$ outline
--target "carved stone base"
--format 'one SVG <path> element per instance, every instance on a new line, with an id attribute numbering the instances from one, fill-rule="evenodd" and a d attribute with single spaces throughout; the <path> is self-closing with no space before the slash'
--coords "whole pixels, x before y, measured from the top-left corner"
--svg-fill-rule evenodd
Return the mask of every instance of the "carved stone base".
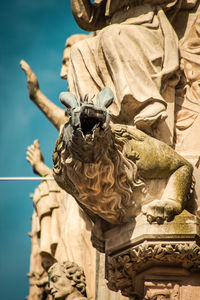
<path id="1" fill-rule="evenodd" d="M 148 223 L 145 216 L 141 215 L 137 217 L 134 223 L 130 223 L 122 226 L 117 226 L 106 233 L 106 253 L 107 257 L 106 268 L 106 275 L 108 282 L 108 287 L 115 291 L 121 290 L 121 293 L 131 299 L 156 300 L 163 300 L 167 299 L 172 300 L 177 300 L 200 299 L 200 219 L 184 210 L 183 213 L 175 217 L 174 221 L 162 224 L 162 225 Z"/>

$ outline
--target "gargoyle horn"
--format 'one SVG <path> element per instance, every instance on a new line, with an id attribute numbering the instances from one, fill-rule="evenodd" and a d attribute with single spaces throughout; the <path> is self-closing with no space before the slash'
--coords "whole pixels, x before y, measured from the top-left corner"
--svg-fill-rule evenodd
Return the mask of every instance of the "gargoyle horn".
<path id="1" fill-rule="evenodd" d="M 111 89 L 107 87 L 105 87 L 98 93 L 97 98 L 97 106 L 102 107 L 103 109 L 103 107 L 107 108 L 113 103 L 114 99 L 114 95 Z"/>
<path id="2" fill-rule="evenodd" d="M 59 98 L 61 102 L 67 109 L 71 110 L 79 106 L 78 100 L 76 99 L 75 95 L 71 94 L 73 93 L 67 92 L 61 92 Z"/>

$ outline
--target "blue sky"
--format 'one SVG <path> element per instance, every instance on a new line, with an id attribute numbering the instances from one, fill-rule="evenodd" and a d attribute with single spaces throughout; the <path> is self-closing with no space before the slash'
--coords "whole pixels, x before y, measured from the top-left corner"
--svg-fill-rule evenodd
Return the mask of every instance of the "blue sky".
<path id="1" fill-rule="evenodd" d="M 7 176 L 33 176 L 32 169 L 25 159 L 27 146 L 31 144 L 38 137 L 47 164 L 52 168 L 52 162 L 51 158 L 53 149 L 58 133 L 48 121 L 29 99 L 26 84 L 25 75 L 18 65 L 21 58 L 27 61 L 37 75 L 40 83 L 40 87 L 44 94 L 55 103 L 59 105 L 58 97 L 60 92 L 67 89 L 67 83 L 59 77 L 63 51 L 66 38 L 72 34 L 81 32 L 73 18 L 70 7 L 70 0 L 36 0 L 32 1 L 22 0 L 1 0 L 0 23 L 0 135 L 1 140 L 0 155 L 0 177 Z M 29 197 L 39 182 L 26 182 L 0 182 L 0 243 L 0 273 L 1 299 L 8 300 L 23 300 L 28 293 L 28 280 L 25 275 L 29 270 L 29 261 L 31 242 L 27 234 L 31 229 L 32 201 Z"/>

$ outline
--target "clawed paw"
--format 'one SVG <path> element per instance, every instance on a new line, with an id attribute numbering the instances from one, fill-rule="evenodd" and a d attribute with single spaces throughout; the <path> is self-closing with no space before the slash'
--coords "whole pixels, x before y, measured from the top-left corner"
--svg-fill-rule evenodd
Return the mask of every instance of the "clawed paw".
<path id="1" fill-rule="evenodd" d="M 170 222 L 169 221 L 173 220 L 174 216 L 180 213 L 181 211 L 181 205 L 180 203 L 173 200 L 155 200 L 150 203 L 142 207 L 142 213 L 146 215 L 147 217 L 147 219 L 150 224 L 154 222 L 158 223 L 159 224 L 163 224 L 165 220 L 166 221 Z"/>

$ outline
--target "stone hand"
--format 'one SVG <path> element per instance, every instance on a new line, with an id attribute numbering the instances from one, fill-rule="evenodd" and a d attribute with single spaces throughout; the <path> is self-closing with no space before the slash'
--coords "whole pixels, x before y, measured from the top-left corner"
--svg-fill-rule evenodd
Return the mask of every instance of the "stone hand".
<path id="1" fill-rule="evenodd" d="M 29 91 L 29 95 L 32 100 L 34 100 L 36 96 L 38 90 L 40 89 L 39 86 L 38 80 L 36 76 L 28 64 L 23 60 L 20 61 L 20 66 L 23 71 L 25 72 L 27 80 L 28 87 Z"/>
<path id="2" fill-rule="evenodd" d="M 40 149 L 40 144 L 38 139 L 34 141 L 34 143 L 27 148 L 26 158 L 29 163 L 33 166 L 34 172 L 37 167 L 37 165 L 44 162 L 44 159 Z"/>
<path id="3" fill-rule="evenodd" d="M 168 200 L 170 199 L 166 200 L 155 200 L 148 204 L 143 206 L 142 209 L 143 214 L 145 214 L 149 223 L 155 222 L 159 224 L 160 224 L 164 223 L 165 219 L 167 221 L 171 221 L 174 217 L 175 215 L 179 214 L 182 210 L 181 203 L 174 200 Z"/>

